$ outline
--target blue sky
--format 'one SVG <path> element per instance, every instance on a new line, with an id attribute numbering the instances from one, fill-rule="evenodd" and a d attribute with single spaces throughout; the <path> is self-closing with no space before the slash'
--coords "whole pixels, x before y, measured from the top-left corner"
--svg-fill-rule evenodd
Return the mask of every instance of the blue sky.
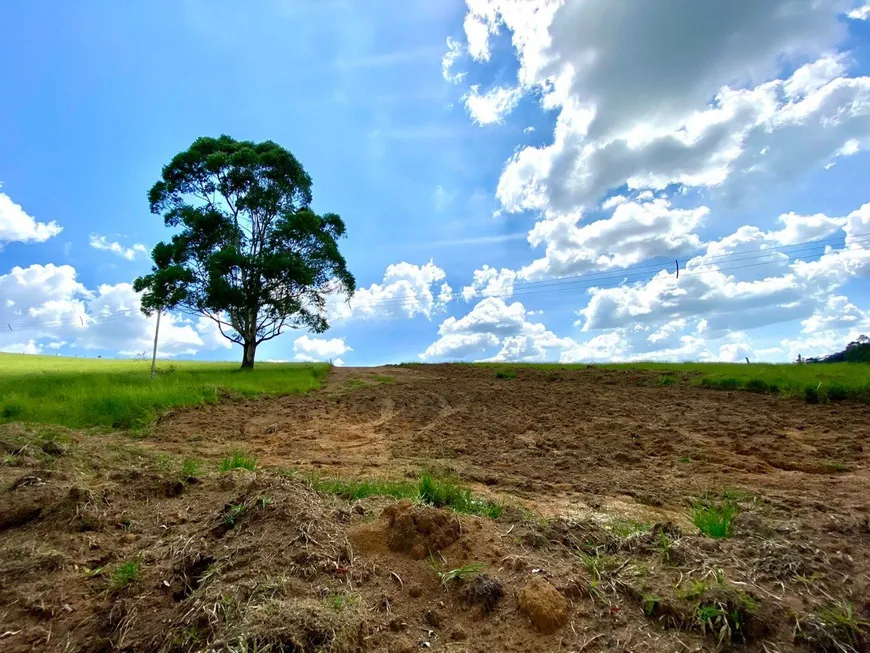
<path id="1" fill-rule="evenodd" d="M 343 250 L 362 290 L 349 304 L 335 303 L 330 331 L 318 337 L 291 331 L 261 348 L 259 360 L 340 359 L 348 365 L 414 360 L 627 360 L 636 359 L 783 360 L 835 350 L 870 327 L 869 261 L 861 236 L 870 232 L 865 146 L 870 143 L 869 12 L 853 1 L 803 2 L 806 10 L 785 16 L 781 0 L 737 1 L 722 7 L 648 8 L 631 12 L 601 0 L 573 1 L 529 0 L 272 2 L 251 6 L 228 2 L 72 3 L 5 3 L 0 9 L 0 69 L 5 99 L 0 105 L 0 321 L 13 327 L 0 335 L 0 350 L 127 357 L 145 351 L 153 325 L 140 314 L 129 282 L 149 269 L 147 250 L 168 235 L 159 216 L 150 215 L 144 195 L 168 160 L 199 136 L 227 134 L 239 139 L 274 140 L 294 152 L 314 179 L 315 209 L 340 213 L 349 227 Z M 239 359 L 204 321 L 170 317 L 161 355 L 210 359 Z M 676 258 L 684 268 L 682 283 L 666 277 Z"/>

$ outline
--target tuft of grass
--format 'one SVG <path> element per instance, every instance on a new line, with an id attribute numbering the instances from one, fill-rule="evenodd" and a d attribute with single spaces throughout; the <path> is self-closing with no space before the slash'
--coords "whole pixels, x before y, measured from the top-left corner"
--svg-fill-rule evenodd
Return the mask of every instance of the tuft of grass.
<path id="1" fill-rule="evenodd" d="M 2 465 L 10 467 L 16 467 L 21 465 L 22 461 L 21 457 L 13 454 L 4 454 L 2 458 Z"/>
<path id="2" fill-rule="evenodd" d="M 853 646 L 859 643 L 867 633 L 870 628 L 870 622 L 861 619 L 854 611 L 852 604 L 848 602 L 843 602 L 830 605 L 817 611 L 816 616 L 821 625 L 832 635 L 836 638 L 844 640 Z"/>
<path id="3" fill-rule="evenodd" d="M 578 554 L 582 563 L 589 573 L 593 581 L 600 581 L 604 575 L 616 569 L 620 566 L 621 562 L 619 558 L 613 555 L 605 554 L 596 551 L 591 554 L 580 551 Z"/>
<path id="4" fill-rule="evenodd" d="M 843 401 L 849 398 L 849 391 L 847 387 L 838 383 L 836 384 L 827 385 L 826 391 L 827 399 L 830 401 Z"/>
<path id="5" fill-rule="evenodd" d="M 721 390 L 738 390 L 744 382 L 736 378 L 725 378 L 705 377 L 701 379 L 700 386 Z"/>
<path id="6" fill-rule="evenodd" d="M 615 535 L 622 538 L 626 538 L 637 533 L 642 533 L 649 532 L 653 526 L 650 524 L 628 519 L 615 519 L 604 526 Z"/>
<path id="7" fill-rule="evenodd" d="M 257 462 L 256 458 L 246 455 L 244 452 L 238 451 L 233 453 L 228 457 L 223 458 L 220 463 L 220 471 L 225 472 L 241 468 L 250 471 L 254 471 L 257 466 Z"/>
<path id="8" fill-rule="evenodd" d="M 664 374 L 659 377 L 657 381 L 658 385 L 671 385 L 675 384 L 679 381 L 676 376 L 669 374 Z"/>
<path id="9" fill-rule="evenodd" d="M 436 560 L 432 559 L 430 564 L 444 587 L 446 588 L 452 583 L 458 581 L 463 581 L 479 574 L 487 567 L 482 563 L 470 563 L 458 568 L 446 570 L 442 569 Z"/>
<path id="10" fill-rule="evenodd" d="M 507 369 L 501 370 L 496 370 L 495 377 L 499 379 L 506 379 L 504 380 L 515 379 L 517 376 L 517 372 L 511 369 Z"/>
<path id="11" fill-rule="evenodd" d="M 229 528 L 234 528 L 245 515 L 247 512 L 247 506 L 243 503 L 239 504 L 233 504 L 229 505 L 224 515 L 223 523 Z"/>
<path id="12" fill-rule="evenodd" d="M 372 377 L 378 382 L 385 384 L 391 384 L 395 383 L 395 379 L 393 376 L 380 374 L 377 374 Z"/>
<path id="13" fill-rule="evenodd" d="M 175 408 L 219 402 L 226 395 L 253 397 L 307 392 L 318 387 L 329 370 L 328 364 L 280 364 L 260 363 L 250 372 L 240 373 L 237 364 L 187 361 L 172 363 L 173 372 L 158 374 L 152 379 L 150 373 L 150 361 L 58 357 L 0 353 L 0 422 L 15 420 L 25 422 L 63 425 L 72 428 L 141 429 L 150 425 L 157 416 Z M 164 372 L 171 368 L 162 366 Z"/>
<path id="14" fill-rule="evenodd" d="M 126 561 L 122 563 L 112 571 L 110 586 L 114 590 L 119 590 L 141 579 L 142 565 L 141 559 L 137 559 Z"/>
<path id="15" fill-rule="evenodd" d="M 704 595 L 708 591 L 708 586 L 706 582 L 702 580 L 695 580 L 689 587 L 678 589 L 676 593 L 679 598 L 686 600 L 692 600 L 697 599 Z"/>
<path id="16" fill-rule="evenodd" d="M 181 470 L 181 477 L 186 480 L 197 478 L 200 470 L 200 465 L 198 461 L 190 458 L 183 459 Z"/>
<path id="17" fill-rule="evenodd" d="M 372 496 L 383 496 L 399 499 L 409 499 L 437 507 L 447 507 L 459 512 L 484 516 L 495 519 L 501 515 L 504 509 L 502 504 L 475 497 L 470 490 L 459 485 L 451 480 L 437 477 L 430 473 L 424 473 L 417 482 L 380 480 L 376 479 L 353 479 L 323 478 L 313 474 L 307 476 L 315 491 L 336 495 L 349 500 L 359 500 Z"/>
<path id="18" fill-rule="evenodd" d="M 0 417 L 11 420 L 20 416 L 24 413 L 24 408 L 22 404 L 17 402 L 5 402 L 0 411 Z"/>
<path id="19" fill-rule="evenodd" d="M 751 392 L 770 394 L 771 392 L 771 387 L 766 380 L 756 378 L 752 378 L 746 382 L 745 389 Z"/>
<path id="20" fill-rule="evenodd" d="M 695 608 L 695 618 L 702 632 L 708 632 L 716 637 L 720 646 L 724 643 L 740 638 L 745 639 L 747 621 L 757 609 L 757 602 L 750 596 L 740 591 L 729 588 L 724 581 L 720 580 L 720 589 L 725 587 L 725 593 L 718 598 L 701 602 Z"/>
<path id="21" fill-rule="evenodd" d="M 418 488 L 419 497 L 422 502 L 438 507 L 449 507 L 458 512 L 481 515 L 496 519 L 502 514 L 504 507 L 500 504 L 474 498 L 470 490 L 462 487 L 447 479 L 437 479 L 428 473 L 420 477 Z"/>
<path id="22" fill-rule="evenodd" d="M 700 531 L 705 535 L 712 538 L 726 538 L 731 536 L 733 519 L 739 512 L 739 507 L 736 502 L 728 500 L 718 503 L 707 503 L 699 502 L 694 505 L 691 515 L 691 520 Z"/>
<path id="23" fill-rule="evenodd" d="M 332 494 L 351 500 L 358 500 L 373 496 L 386 496 L 398 499 L 415 499 L 418 495 L 417 485 L 412 483 L 397 481 L 365 480 L 324 479 L 317 477 L 312 477 L 311 482 L 314 489 L 320 492 Z"/>
<path id="24" fill-rule="evenodd" d="M 327 606 L 336 611 L 341 611 L 348 607 L 354 606 L 359 603 L 359 597 L 355 594 L 344 592 L 331 592 L 325 596 L 323 600 Z"/>
<path id="25" fill-rule="evenodd" d="M 726 606 L 719 603 L 700 604 L 696 609 L 695 616 L 697 622 L 700 626 L 702 632 L 708 632 L 715 635 L 720 645 L 726 641 L 730 641 L 737 633 L 742 633 L 743 625 L 740 610 L 729 610 Z"/>
<path id="26" fill-rule="evenodd" d="M 653 594 L 645 594 L 642 598 L 642 602 L 644 613 L 649 617 L 653 616 L 659 603 L 661 599 Z"/>

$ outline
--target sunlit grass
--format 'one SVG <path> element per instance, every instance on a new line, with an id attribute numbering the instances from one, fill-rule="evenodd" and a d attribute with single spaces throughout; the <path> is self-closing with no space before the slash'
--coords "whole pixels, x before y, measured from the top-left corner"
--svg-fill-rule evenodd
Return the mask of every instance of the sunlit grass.
<path id="1" fill-rule="evenodd" d="M 594 365 L 597 369 L 630 371 L 635 370 L 656 372 L 660 375 L 651 381 L 658 385 L 689 384 L 723 390 L 741 390 L 772 395 L 779 395 L 803 399 L 810 403 L 826 403 L 834 401 L 849 400 L 870 403 L 870 363 L 790 364 L 754 363 L 673 363 L 639 362 L 635 363 Z M 587 364 L 535 363 L 512 363 L 508 364 L 486 363 L 476 365 L 496 368 L 497 372 L 527 367 L 545 370 L 565 369 L 585 369 Z"/>
<path id="2" fill-rule="evenodd" d="M 315 474 L 307 475 L 314 489 L 320 492 L 338 495 L 347 499 L 358 500 L 373 496 L 383 496 L 399 499 L 409 499 L 437 507 L 448 507 L 458 512 L 486 516 L 494 519 L 499 517 L 505 508 L 502 504 L 477 497 L 467 488 L 450 479 L 436 477 L 428 473 L 423 473 L 416 482 L 373 479 L 355 479 L 325 478 Z"/>
<path id="3" fill-rule="evenodd" d="M 149 361 L 96 359 L 0 354 L 0 422 L 17 421 L 57 424 L 70 427 L 137 428 L 145 426 L 161 413 L 174 408 L 217 402 L 226 394 L 247 397 L 304 392 L 318 387 L 329 368 L 328 364 L 279 364 L 259 363 L 253 371 L 239 371 L 237 363 L 223 363 L 180 361 L 171 363 L 161 362 L 162 373 L 151 379 Z"/>

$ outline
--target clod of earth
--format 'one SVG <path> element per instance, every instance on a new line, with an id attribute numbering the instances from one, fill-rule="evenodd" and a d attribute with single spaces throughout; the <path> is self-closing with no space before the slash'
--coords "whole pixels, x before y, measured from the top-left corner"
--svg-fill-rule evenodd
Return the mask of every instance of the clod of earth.
<path id="1" fill-rule="evenodd" d="M 65 450 L 60 444 L 53 440 L 49 440 L 42 444 L 42 451 L 47 455 L 55 457 L 60 456 L 64 454 Z"/>
<path id="2" fill-rule="evenodd" d="M 433 553 L 443 550 L 458 540 L 461 534 L 460 520 L 446 510 L 422 506 L 415 506 L 409 501 L 405 500 L 384 509 L 383 515 L 389 518 L 390 531 L 387 538 L 387 544 L 391 550 L 407 552 L 415 559 L 422 559 Z"/>
<path id="3" fill-rule="evenodd" d="M 40 516 L 42 508 L 38 505 L 19 503 L 18 504 L 11 503 L 0 506 L 0 531 L 20 526 L 34 520 Z"/>
<path id="4" fill-rule="evenodd" d="M 569 605 L 567 599 L 547 581 L 537 576 L 532 576 L 525 585 L 517 593 L 516 599 L 519 608 L 528 618 L 535 629 L 545 633 L 553 633 L 568 622 L 568 609 Z"/>
<path id="5" fill-rule="evenodd" d="M 504 589 L 502 584 L 498 579 L 493 577 L 488 574 L 480 574 L 473 579 L 465 588 L 463 593 L 467 602 L 473 605 L 480 605 L 484 614 L 491 612 L 499 603 L 504 593 Z"/>

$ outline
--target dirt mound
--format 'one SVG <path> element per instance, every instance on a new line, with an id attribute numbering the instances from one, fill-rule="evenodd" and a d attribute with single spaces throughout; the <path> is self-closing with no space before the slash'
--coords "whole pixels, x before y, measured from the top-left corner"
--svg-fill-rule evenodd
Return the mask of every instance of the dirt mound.
<path id="1" fill-rule="evenodd" d="M 445 549 L 458 540 L 461 534 L 461 525 L 455 514 L 443 509 L 437 509 L 426 506 L 415 506 L 409 501 L 402 501 L 385 509 L 383 513 L 389 520 L 389 532 L 387 538 L 387 544 L 391 550 L 409 553 L 415 559 L 419 560 Z"/>
<path id="2" fill-rule="evenodd" d="M 527 616 L 534 628 L 545 633 L 553 633 L 568 622 L 569 605 L 567 599 L 549 583 L 541 578 L 534 576 L 517 592 L 517 603 L 521 611 Z"/>

